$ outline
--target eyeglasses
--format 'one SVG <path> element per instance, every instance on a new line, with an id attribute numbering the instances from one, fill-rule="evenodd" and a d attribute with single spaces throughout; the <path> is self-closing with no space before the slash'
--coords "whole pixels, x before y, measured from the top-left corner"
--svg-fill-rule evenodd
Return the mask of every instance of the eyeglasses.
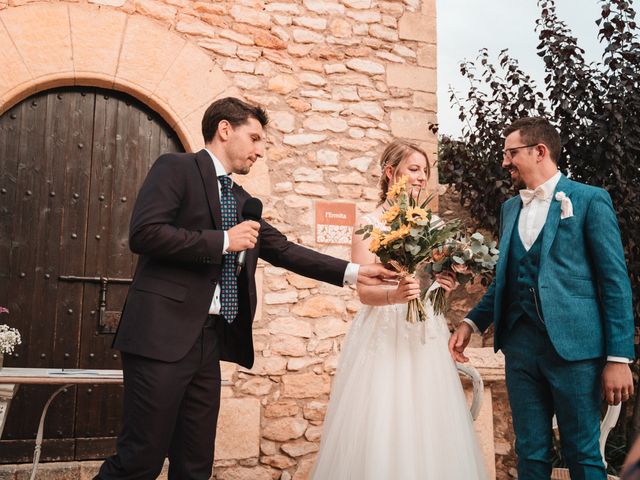
<path id="1" fill-rule="evenodd" d="M 529 144 L 531 145 L 527 145 L 509 148 L 502 151 L 504 160 L 505 159 L 510 160 L 514 157 L 518 150 L 525 148 L 528 148 L 537 146 L 539 144 Z"/>

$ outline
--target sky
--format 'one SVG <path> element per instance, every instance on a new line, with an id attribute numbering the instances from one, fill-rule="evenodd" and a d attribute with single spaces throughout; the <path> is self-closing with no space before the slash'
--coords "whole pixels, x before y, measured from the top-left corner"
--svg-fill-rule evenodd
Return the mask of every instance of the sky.
<path id="1" fill-rule="evenodd" d="M 511 55 L 519 60 L 521 68 L 532 76 L 539 86 L 543 86 L 544 66 L 541 58 L 536 55 L 536 47 L 539 42 L 535 29 L 535 22 L 541 13 L 536 0 L 437 0 L 438 37 L 438 117 L 441 134 L 460 135 L 461 124 L 457 118 L 457 110 L 451 106 L 449 99 L 449 86 L 466 97 L 468 83 L 459 72 L 459 64 L 463 59 L 474 60 L 480 49 L 486 46 L 493 60 L 497 60 L 497 53 L 507 47 Z M 600 17 L 601 3 L 597 0 L 556 0 L 558 17 L 567 23 L 578 40 L 578 45 L 584 49 L 587 62 L 600 60 L 603 49 L 597 39 L 598 26 L 594 22 Z M 640 10 L 640 0 L 632 0 L 637 14 Z"/>

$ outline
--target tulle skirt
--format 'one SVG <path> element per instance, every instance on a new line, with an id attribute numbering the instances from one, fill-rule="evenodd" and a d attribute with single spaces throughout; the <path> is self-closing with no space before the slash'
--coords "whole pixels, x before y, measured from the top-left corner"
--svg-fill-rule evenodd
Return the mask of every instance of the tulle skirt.
<path id="1" fill-rule="evenodd" d="M 310 478 L 314 480 L 471 480 L 487 478 L 484 460 L 478 445 L 470 414 L 456 367 L 448 351 L 449 332 L 444 317 L 434 315 L 430 305 L 425 305 L 430 317 L 426 324 L 409 324 L 405 321 L 407 305 L 392 305 L 380 307 L 364 306 L 355 317 L 346 339 L 332 387 L 331 397 L 324 424 L 320 450 Z"/>

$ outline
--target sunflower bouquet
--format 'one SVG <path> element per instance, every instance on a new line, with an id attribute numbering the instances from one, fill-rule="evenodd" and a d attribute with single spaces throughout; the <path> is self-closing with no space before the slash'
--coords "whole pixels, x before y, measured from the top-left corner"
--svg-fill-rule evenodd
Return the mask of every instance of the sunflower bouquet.
<path id="1" fill-rule="evenodd" d="M 495 241 L 487 241 L 481 233 L 476 232 L 470 235 L 461 234 L 449 239 L 431 252 L 431 262 L 425 265 L 425 272 L 435 275 L 435 274 L 449 271 L 454 273 L 457 281 L 462 285 L 479 277 L 483 284 L 487 284 L 495 269 L 499 254 Z M 444 288 L 439 287 L 430 291 L 428 297 L 436 314 L 444 313 L 447 308 L 447 301 Z"/>
<path id="2" fill-rule="evenodd" d="M 407 188 L 407 177 L 403 176 L 393 184 L 387 193 L 387 206 L 381 217 L 381 221 L 384 222 L 385 228 L 379 228 L 373 225 L 365 225 L 355 233 L 371 239 L 369 250 L 378 256 L 383 264 L 391 266 L 403 276 L 412 275 L 423 262 L 430 260 L 433 252 L 443 248 L 446 243 L 460 233 L 460 222 L 456 220 L 448 222 L 433 218 L 433 213 L 426 207 L 434 197 L 430 195 L 424 201 L 411 195 Z M 426 321 L 426 312 L 420 299 L 409 300 L 407 315 L 407 321 L 411 323 Z"/>

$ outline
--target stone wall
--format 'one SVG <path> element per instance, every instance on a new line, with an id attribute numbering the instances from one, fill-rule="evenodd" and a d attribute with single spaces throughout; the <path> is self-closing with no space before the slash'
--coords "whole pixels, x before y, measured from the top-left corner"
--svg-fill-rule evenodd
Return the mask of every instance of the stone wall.
<path id="1" fill-rule="evenodd" d="M 0 0 L 0 63 L 12 67 L 0 69 L 0 113 L 35 91 L 62 85 L 91 85 L 121 89 L 141 99 L 161 113 L 191 151 L 200 148 L 199 121 L 203 111 L 213 98 L 233 93 L 266 107 L 273 121 L 268 133 L 268 154 L 241 183 L 265 202 L 264 217 L 295 241 L 342 258 L 349 258 L 349 247 L 317 246 L 314 241 L 314 201 L 321 199 L 356 203 L 358 214 L 375 208 L 379 171 L 376 161 L 386 142 L 393 138 L 405 138 L 423 145 L 435 162 L 436 144 L 426 125 L 436 119 L 436 0 L 275 0 L 200 1 L 184 0 L 78 0 L 66 1 Z M 223 365 L 224 388 L 216 458 L 216 475 L 220 480 L 305 479 L 317 452 L 332 379 L 349 321 L 360 306 L 353 290 L 321 284 L 269 265 L 260 266 L 257 279 L 262 301 L 255 322 L 256 363 L 250 371 L 230 364 Z M 455 296 L 451 308 L 459 318 L 469 299 Z M 435 190 L 438 175 L 435 170 L 428 185 Z M 494 407 L 505 402 L 494 399 Z"/>

